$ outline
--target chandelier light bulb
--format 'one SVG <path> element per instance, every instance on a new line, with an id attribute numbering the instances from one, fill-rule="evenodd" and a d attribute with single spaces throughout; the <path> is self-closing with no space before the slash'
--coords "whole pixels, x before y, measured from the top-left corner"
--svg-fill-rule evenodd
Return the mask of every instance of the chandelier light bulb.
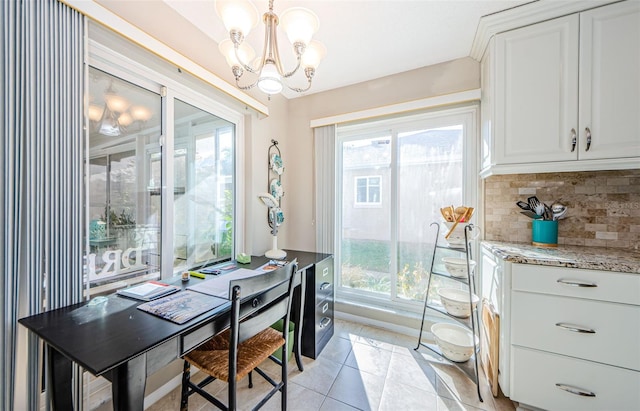
<path id="1" fill-rule="evenodd" d="M 134 121 L 131 115 L 127 112 L 125 112 L 120 115 L 117 120 L 118 124 L 123 127 L 127 127 L 128 126 Z"/>
<path id="2" fill-rule="evenodd" d="M 319 19 L 312 11 L 301 7 L 296 7 L 285 10 L 280 19 L 280 25 L 286 33 L 290 42 L 293 44 L 300 42 L 306 45 L 308 45 L 312 37 L 317 31 L 319 27 Z"/>
<path id="3" fill-rule="evenodd" d="M 125 98 L 114 93 L 111 92 L 104 95 L 105 101 L 109 110 L 113 112 L 121 113 L 125 111 L 129 108 L 130 104 Z"/>
<path id="4" fill-rule="evenodd" d="M 90 104 L 88 108 L 88 116 L 91 121 L 99 121 L 102 117 L 104 111 L 104 107 L 99 106 L 95 104 Z"/>
<path id="5" fill-rule="evenodd" d="M 281 77 L 274 63 L 268 61 L 264 66 L 260 74 L 258 82 L 258 88 L 263 92 L 267 94 L 272 95 L 278 94 L 282 91 L 283 85 L 282 87 Z"/>
<path id="6" fill-rule="evenodd" d="M 234 45 L 232 41 L 228 39 L 226 39 L 220 42 L 219 47 L 220 52 L 225 56 L 227 63 L 231 68 L 235 65 L 241 65 L 246 64 L 255 58 L 255 51 L 249 44 L 245 43 L 240 44 L 238 48 L 238 55 L 242 62 L 238 62 L 234 48 Z"/>
<path id="7" fill-rule="evenodd" d="M 131 114 L 132 119 L 135 121 L 147 121 L 152 117 L 152 113 L 151 112 L 147 107 L 141 106 L 132 106 L 129 111 Z"/>
<path id="8" fill-rule="evenodd" d="M 322 60 L 325 56 L 327 52 L 326 47 L 320 42 L 315 40 L 310 42 L 302 56 L 302 67 L 308 67 L 317 68 Z"/>
<path id="9" fill-rule="evenodd" d="M 258 11 L 253 3 L 247 0 L 217 0 L 215 3 L 215 8 L 218 15 L 222 20 L 225 27 L 228 32 L 237 31 L 241 33 L 245 36 L 257 25 L 258 19 Z"/>

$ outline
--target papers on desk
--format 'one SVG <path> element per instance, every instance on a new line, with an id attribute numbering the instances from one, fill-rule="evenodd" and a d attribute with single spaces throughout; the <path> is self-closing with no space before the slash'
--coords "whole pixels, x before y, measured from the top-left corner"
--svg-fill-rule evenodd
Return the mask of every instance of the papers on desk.
<path id="1" fill-rule="evenodd" d="M 209 295 L 229 299 L 229 284 L 231 280 L 246 278 L 264 273 L 264 271 L 251 270 L 242 268 L 239 269 L 224 275 L 213 278 L 209 280 L 203 281 L 188 287 L 186 289 Z"/>
<path id="2" fill-rule="evenodd" d="M 117 294 L 143 301 L 149 301 L 171 294 L 180 290 L 180 287 L 157 282 L 147 282 L 142 284 L 118 290 L 117 289 Z"/>
<path id="3" fill-rule="evenodd" d="M 210 311 L 215 308 L 229 303 L 228 301 L 203 294 L 186 290 L 179 293 L 139 305 L 137 308 L 141 310 L 179 324 L 182 324 L 200 315 Z"/>

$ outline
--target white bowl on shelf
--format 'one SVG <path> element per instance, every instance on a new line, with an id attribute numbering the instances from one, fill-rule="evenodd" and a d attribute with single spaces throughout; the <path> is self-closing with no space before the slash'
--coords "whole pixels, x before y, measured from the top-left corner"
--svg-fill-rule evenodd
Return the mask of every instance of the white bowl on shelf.
<path id="1" fill-rule="evenodd" d="M 447 257 L 443 257 L 442 260 L 448 273 L 453 277 L 460 278 L 467 278 L 467 260 L 463 258 Z M 469 267 L 473 273 L 473 271 L 477 263 L 473 260 L 469 260 Z"/>
<path id="2" fill-rule="evenodd" d="M 479 300 L 478 295 L 472 294 L 471 306 L 469 299 L 469 292 L 464 290 L 452 288 L 438 288 L 438 294 L 445 309 L 450 315 L 462 318 L 468 318 L 471 314 L 472 306 L 474 310 Z"/>
<path id="3" fill-rule="evenodd" d="M 436 343 L 446 358 L 455 362 L 465 362 L 470 359 L 474 352 L 474 348 L 478 342 L 478 338 L 474 336 L 471 331 L 462 326 L 448 323 L 436 323 L 431 326 L 431 331 L 435 338 Z"/>

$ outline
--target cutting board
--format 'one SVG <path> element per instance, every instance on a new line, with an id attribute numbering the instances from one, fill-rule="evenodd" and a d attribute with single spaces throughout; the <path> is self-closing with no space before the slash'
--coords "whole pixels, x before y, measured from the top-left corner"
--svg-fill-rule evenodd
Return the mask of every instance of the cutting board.
<path id="1" fill-rule="evenodd" d="M 482 306 L 482 317 L 483 331 L 482 335 L 483 339 L 481 346 L 481 357 L 482 365 L 484 369 L 494 397 L 497 397 L 499 392 L 498 383 L 499 340 L 500 328 L 500 318 L 492 303 L 488 299 L 483 299 Z"/>

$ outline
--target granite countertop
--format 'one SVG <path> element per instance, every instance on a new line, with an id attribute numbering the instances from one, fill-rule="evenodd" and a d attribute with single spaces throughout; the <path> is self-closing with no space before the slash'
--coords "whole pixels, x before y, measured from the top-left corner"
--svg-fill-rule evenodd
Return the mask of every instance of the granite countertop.
<path id="1" fill-rule="evenodd" d="M 624 249 L 596 247 L 574 246 L 559 246 L 555 248 L 543 248 L 524 243 L 509 243 L 490 241 L 483 241 L 482 245 L 498 257 L 510 262 L 586 269 L 634 273 L 640 274 L 640 253 Z"/>

